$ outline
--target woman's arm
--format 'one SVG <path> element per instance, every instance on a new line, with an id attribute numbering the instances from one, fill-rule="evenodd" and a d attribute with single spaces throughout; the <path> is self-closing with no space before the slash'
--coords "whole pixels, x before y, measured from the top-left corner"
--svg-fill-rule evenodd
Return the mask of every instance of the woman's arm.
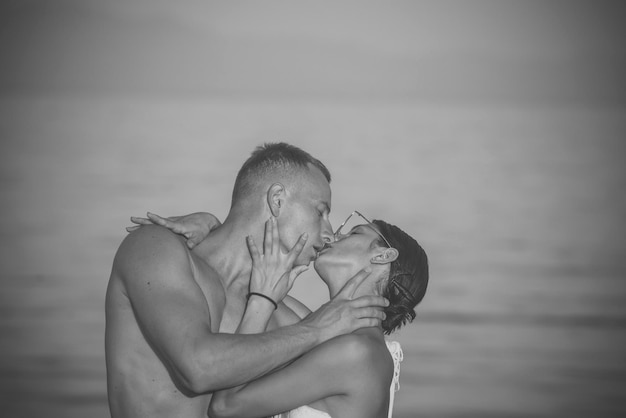
<path id="1" fill-rule="evenodd" d="M 177 234 L 184 236 L 187 240 L 187 246 L 191 249 L 205 239 L 211 231 L 221 225 L 221 223 L 218 218 L 211 214 L 206 212 L 198 212 L 181 216 L 172 216 L 167 218 L 148 212 L 147 218 L 135 217 L 130 218 L 132 223 L 137 225 L 127 227 L 126 231 L 131 232 L 137 229 L 142 225 L 147 225 L 154 224 L 162 226 Z"/>
<path id="2" fill-rule="evenodd" d="M 308 307 L 298 300 L 288 295 L 283 299 L 283 303 L 301 319 L 302 319 L 309 315 L 311 311 Z"/>
<path id="3" fill-rule="evenodd" d="M 380 348 L 365 335 L 350 334 L 335 338 L 315 348 L 283 369 L 237 388 L 217 392 L 213 394 L 208 414 L 212 418 L 228 418 L 232 417 L 249 418 L 268 416 L 290 410 L 338 395 L 344 397 L 343 402 L 346 406 L 342 411 L 341 418 L 360 417 L 358 418 L 378 417 L 381 410 L 385 409 L 388 401 L 390 374 L 388 364 L 381 358 Z"/>
<path id="4" fill-rule="evenodd" d="M 309 235 L 304 233 L 289 252 L 284 253 L 280 247 L 279 230 L 275 217 L 271 217 L 265 224 L 265 230 L 263 247 L 263 253 L 260 252 L 251 236 L 246 237 L 246 241 L 252 260 L 252 267 L 246 309 L 236 332 L 240 334 L 251 334 L 264 332 L 274 311 L 290 290 L 296 278 L 303 272 L 307 270 L 308 266 L 292 266 L 301 252 Z"/>

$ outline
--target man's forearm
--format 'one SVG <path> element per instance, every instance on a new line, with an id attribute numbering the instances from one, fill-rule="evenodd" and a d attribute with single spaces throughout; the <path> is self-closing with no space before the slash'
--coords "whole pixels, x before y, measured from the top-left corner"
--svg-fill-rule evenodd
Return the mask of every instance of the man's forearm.
<path id="1" fill-rule="evenodd" d="M 195 393 L 206 393 L 240 385 L 260 377 L 276 369 L 298 357 L 313 348 L 321 342 L 321 332 L 313 327 L 300 323 L 265 333 L 244 335 L 224 334 L 214 334 L 206 336 L 206 340 L 196 341 L 197 350 L 195 354 L 192 386 Z"/>

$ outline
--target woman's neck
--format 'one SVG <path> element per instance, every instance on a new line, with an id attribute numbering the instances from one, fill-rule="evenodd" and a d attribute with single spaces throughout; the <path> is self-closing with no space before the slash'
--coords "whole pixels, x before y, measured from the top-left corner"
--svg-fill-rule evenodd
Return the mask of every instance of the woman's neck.
<path id="1" fill-rule="evenodd" d="M 372 339 L 380 342 L 384 342 L 384 335 L 383 330 L 381 325 L 373 327 L 361 328 L 352 333 L 355 334 L 365 336 Z"/>
<path id="2" fill-rule="evenodd" d="M 383 277 L 387 272 L 383 266 L 374 264 L 371 264 L 372 271 L 355 290 L 351 298 L 354 299 L 365 296 L 379 295 L 379 284 Z M 331 299 L 335 297 L 353 277 L 361 273 L 360 272 L 347 272 L 343 274 L 338 274 L 338 276 L 345 277 L 347 279 L 341 280 L 333 279 L 329 280 L 325 280 L 329 288 L 329 294 Z"/>

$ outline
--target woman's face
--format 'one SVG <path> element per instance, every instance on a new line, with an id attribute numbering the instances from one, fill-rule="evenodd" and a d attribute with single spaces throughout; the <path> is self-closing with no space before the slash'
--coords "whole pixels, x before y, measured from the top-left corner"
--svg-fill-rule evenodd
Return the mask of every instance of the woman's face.
<path id="1" fill-rule="evenodd" d="M 314 264 L 314 268 L 319 275 L 326 283 L 340 286 L 364 268 L 370 265 L 372 258 L 380 252 L 380 246 L 374 244 L 379 238 L 374 225 L 363 224 L 356 226 L 345 234 L 340 234 L 334 242 L 320 252 Z"/>

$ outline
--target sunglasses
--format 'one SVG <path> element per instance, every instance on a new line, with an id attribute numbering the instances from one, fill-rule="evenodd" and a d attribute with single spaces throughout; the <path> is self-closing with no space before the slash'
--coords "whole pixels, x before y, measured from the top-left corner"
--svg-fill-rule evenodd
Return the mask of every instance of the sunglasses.
<path id="1" fill-rule="evenodd" d="M 361 217 L 367 224 L 367 226 L 373 230 L 382 238 L 389 248 L 392 248 L 392 246 L 382 233 L 378 231 L 378 230 L 374 223 L 372 222 L 358 211 L 354 210 L 347 218 L 337 229 L 333 234 L 335 239 L 339 237 L 342 229 L 347 223 L 353 215 L 357 215 Z"/>

